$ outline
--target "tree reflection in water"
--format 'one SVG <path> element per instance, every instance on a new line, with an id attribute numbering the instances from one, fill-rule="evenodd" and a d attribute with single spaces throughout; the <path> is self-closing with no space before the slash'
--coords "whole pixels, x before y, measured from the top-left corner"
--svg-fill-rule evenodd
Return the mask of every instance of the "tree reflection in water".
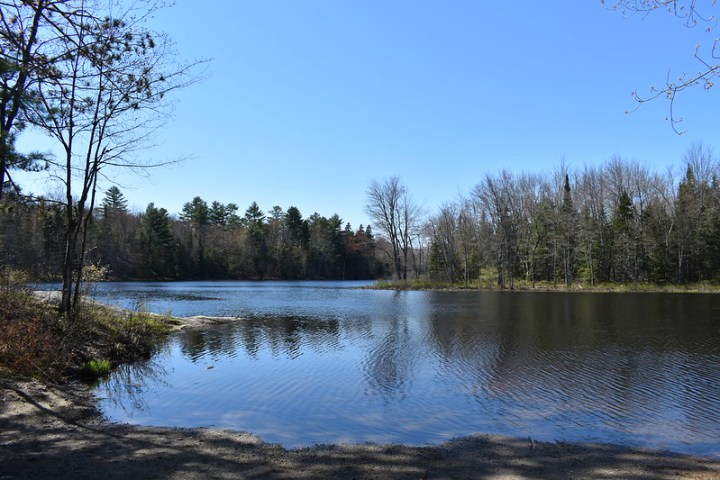
<path id="1" fill-rule="evenodd" d="M 181 352 L 194 362 L 204 358 L 217 359 L 236 356 L 240 352 L 246 353 L 251 358 L 257 358 L 260 349 L 267 349 L 277 356 L 283 356 L 291 359 L 299 357 L 306 347 L 318 352 L 341 347 L 339 320 L 333 319 L 290 317 L 277 317 L 265 318 L 251 317 L 207 328 L 189 330 L 180 337 Z"/>
<path id="2" fill-rule="evenodd" d="M 720 296 L 564 294 L 492 292 L 349 292 L 348 297 L 363 300 L 362 309 L 355 302 L 350 309 L 321 290 L 296 297 L 298 315 L 250 315 L 234 322 L 181 332 L 171 339 L 168 356 L 158 355 L 153 362 L 120 370 L 98 393 L 125 404 L 125 409 L 148 409 L 149 423 L 179 426 L 209 425 L 257 432 L 267 440 L 294 446 L 337 441 L 391 441 L 409 443 L 437 442 L 478 431 L 526 436 L 547 440 L 574 440 L 626 443 L 695 452 L 716 451 L 720 426 L 715 420 L 720 414 L 720 336 L 716 314 Z M 319 303 L 327 306 L 327 315 L 318 317 Z M 263 309 L 271 302 L 251 296 Z"/>
<path id="3" fill-rule="evenodd" d="M 120 409 L 130 416 L 148 410 L 147 393 L 161 386 L 166 388 L 169 384 L 165 379 L 168 373 L 163 364 L 163 354 L 159 353 L 149 360 L 128 364 L 119 365 L 108 378 L 101 381 L 96 388 L 96 396 L 100 399 L 101 403 L 108 402 L 116 409 Z"/>

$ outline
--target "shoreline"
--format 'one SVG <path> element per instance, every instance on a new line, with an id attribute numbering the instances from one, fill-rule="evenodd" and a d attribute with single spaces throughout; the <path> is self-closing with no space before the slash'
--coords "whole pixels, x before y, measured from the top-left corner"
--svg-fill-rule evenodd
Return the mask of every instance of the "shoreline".
<path id="1" fill-rule="evenodd" d="M 533 285 L 519 284 L 512 288 L 508 287 L 502 288 L 498 286 L 472 284 L 468 285 L 410 281 L 379 281 L 374 285 L 361 288 L 373 290 L 408 291 L 436 291 L 459 292 L 490 292 L 513 293 L 563 293 L 567 294 L 582 293 L 593 293 L 604 294 L 611 293 L 622 294 L 626 293 L 631 294 L 720 294 L 720 285 L 708 284 L 697 284 L 679 285 L 673 284 L 661 285 L 641 283 L 633 284 L 605 284 L 590 286 L 577 283 L 569 287 L 561 285 L 556 286 L 541 284 Z"/>
<path id="2" fill-rule="evenodd" d="M 707 479 L 720 478 L 720 459 L 708 458 L 613 445 L 553 443 L 494 435 L 474 435 L 431 446 L 379 445 L 326 445 L 290 450 L 276 444 L 269 444 L 251 433 L 200 428 L 192 429 L 145 427 L 111 423 L 102 418 L 96 406 L 96 400 L 88 386 L 76 383 L 60 386 L 37 382 L 0 378 L 0 478 L 94 478 L 100 475 L 107 478 L 170 478 L 174 479 L 217 478 L 268 478 L 272 479 L 317 478 L 449 479 L 454 478 L 671 478 Z"/>
<path id="3" fill-rule="evenodd" d="M 195 328 L 202 327 L 242 320 L 242 317 L 227 317 L 199 315 L 184 317 L 179 317 L 151 312 L 142 312 L 143 314 L 160 319 L 169 320 L 168 324 L 172 330 L 179 330 L 187 328 Z M 38 300 L 44 302 L 59 301 L 61 292 L 54 290 L 33 290 L 32 295 Z M 90 298 L 89 302 L 96 305 L 119 312 L 126 313 L 132 313 L 131 311 L 112 305 L 98 302 Z"/>

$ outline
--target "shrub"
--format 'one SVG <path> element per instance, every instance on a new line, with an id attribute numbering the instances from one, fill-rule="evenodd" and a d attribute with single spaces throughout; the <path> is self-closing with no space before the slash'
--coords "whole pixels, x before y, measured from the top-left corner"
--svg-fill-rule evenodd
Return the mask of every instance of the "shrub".
<path id="1" fill-rule="evenodd" d="M 48 380 L 55 380 L 62 376 L 71 360 L 72 354 L 68 350 L 61 331 L 58 327 L 56 313 L 48 305 L 36 301 L 29 292 L 18 290 L 0 290 L 0 367 L 18 374 Z"/>
<path id="2" fill-rule="evenodd" d="M 148 358 L 165 339 L 172 327 L 170 319 L 145 312 L 129 312 L 88 302 L 83 303 L 77 312 L 71 317 L 61 315 L 50 303 L 39 300 L 28 290 L 16 288 L 0 289 L 0 370 L 8 371 L 18 375 L 53 381 L 60 381 L 72 376 L 95 377 L 107 374 L 112 366 Z"/>

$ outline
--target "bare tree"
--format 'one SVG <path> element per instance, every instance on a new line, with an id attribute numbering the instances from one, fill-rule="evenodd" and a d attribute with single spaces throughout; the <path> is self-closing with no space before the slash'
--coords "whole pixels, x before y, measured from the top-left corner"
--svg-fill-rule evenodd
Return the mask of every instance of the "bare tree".
<path id="1" fill-rule="evenodd" d="M 579 248 L 582 253 L 587 278 L 591 285 L 595 285 L 598 274 L 598 261 L 603 258 L 598 259 L 598 252 L 602 252 L 603 248 L 609 242 L 604 225 L 607 219 L 606 210 L 607 183 L 601 169 L 592 167 L 586 166 L 576 184 L 576 197 L 581 219 L 579 223 L 578 238 Z"/>
<path id="2" fill-rule="evenodd" d="M 467 287 L 473 275 L 473 272 L 477 256 L 478 232 L 478 221 L 476 216 L 475 205 L 471 200 L 464 198 L 459 199 L 458 228 L 458 247 L 461 253 L 464 282 Z M 477 272 L 479 278 L 480 272 Z"/>
<path id="3" fill-rule="evenodd" d="M 71 312 L 78 305 L 88 227 L 95 204 L 98 179 L 111 167 L 140 169 L 158 165 L 139 159 L 136 152 L 149 146 L 148 139 L 166 122 L 169 93 L 191 83 L 198 78 L 188 75 L 195 63 L 176 65 L 170 39 L 162 34 L 154 34 L 143 26 L 144 21 L 158 6 L 153 4 L 140 10 L 113 11 L 111 5 L 106 11 L 90 0 L 62 1 L 63 9 L 56 10 L 46 28 L 55 30 L 57 38 L 45 54 L 54 57 L 54 75 L 35 79 L 29 121 L 60 144 L 63 154 L 54 164 L 56 177 L 62 184 L 65 192 L 64 208 L 67 233 L 63 271 L 62 311 Z M 34 8 L 43 3 L 23 2 Z"/>
<path id="4" fill-rule="evenodd" d="M 683 156 L 682 160 L 686 167 L 691 167 L 697 179 L 710 182 L 717 178 L 720 174 L 720 160 L 714 153 L 713 149 L 705 145 L 701 141 L 691 145 Z"/>
<path id="5" fill-rule="evenodd" d="M 400 279 L 407 280 L 408 260 L 413 248 L 413 240 L 417 238 L 420 227 L 422 211 L 419 205 L 415 203 L 408 191 L 397 176 L 393 176 L 382 181 L 372 180 L 367 190 L 367 201 L 365 209 L 376 229 L 386 236 L 389 243 L 389 248 L 386 252 L 392 261 L 395 275 Z"/>
<path id="6" fill-rule="evenodd" d="M 461 233 L 459 227 L 459 210 L 458 205 L 454 203 L 450 203 L 442 206 L 437 214 L 429 219 L 427 223 L 427 228 L 432 239 L 432 247 L 437 259 L 435 263 L 437 268 L 441 267 L 445 270 L 445 274 L 448 281 L 453 285 L 457 280 L 457 265 L 458 261 L 457 250 L 458 242 L 456 238 L 456 234 Z"/>
<path id="7" fill-rule="evenodd" d="M 525 282 L 531 282 L 534 286 L 538 251 L 542 237 L 538 229 L 538 218 L 541 202 L 545 187 L 540 176 L 532 174 L 520 174 L 514 182 L 513 195 L 516 199 L 513 203 L 516 209 L 515 213 L 518 236 L 518 257 L 525 275 Z"/>
<path id="8" fill-rule="evenodd" d="M 485 180 L 474 188 L 472 195 L 486 216 L 490 220 L 497 244 L 495 251 L 498 284 L 501 288 L 505 288 L 507 278 L 510 282 L 510 288 L 514 289 L 514 272 L 516 267 L 517 251 L 517 224 L 512 213 L 516 211 L 512 193 L 514 182 L 512 175 L 506 171 L 502 171 L 496 178 L 486 174 Z"/>

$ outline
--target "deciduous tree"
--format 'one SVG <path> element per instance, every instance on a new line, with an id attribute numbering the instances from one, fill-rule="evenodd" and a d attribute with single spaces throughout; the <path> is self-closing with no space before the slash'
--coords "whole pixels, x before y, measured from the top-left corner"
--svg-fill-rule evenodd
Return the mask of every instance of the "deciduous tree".
<path id="1" fill-rule="evenodd" d="M 407 189 L 401 182 L 399 177 L 393 176 L 382 181 L 372 180 L 368 188 L 365 210 L 370 217 L 374 225 L 386 236 L 389 243 L 389 248 L 387 252 L 392 262 L 395 274 L 400 279 L 407 280 L 408 260 L 412 252 L 413 240 L 416 236 L 421 224 L 421 207 L 415 203 Z"/>
<path id="2" fill-rule="evenodd" d="M 110 6 L 89 0 L 67 0 L 52 3 L 56 8 L 45 24 L 39 26 L 43 31 L 42 38 L 53 38 L 52 42 L 43 45 L 47 50 L 35 52 L 36 57 L 52 59 L 50 75 L 38 74 L 33 80 L 27 118 L 36 127 L 55 140 L 64 152 L 54 165 L 56 177 L 62 184 L 65 192 L 65 223 L 67 228 L 61 309 L 66 312 L 72 312 L 78 303 L 89 223 L 95 206 L 98 180 L 102 172 L 113 167 L 143 168 L 149 166 L 145 160 L 136 156 L 138 150 L 148 146 L 147 138 L 165 122 L 169 93 L 194 81 L 187 73 L 192 65 L 175 65 L 170 39 L 145 28 L 143 22 L 156 8 L 155 3 L 120 12 L 121 5 Z M 48 2 L 20 2 L 38 14 L 47 7 Z"/>

